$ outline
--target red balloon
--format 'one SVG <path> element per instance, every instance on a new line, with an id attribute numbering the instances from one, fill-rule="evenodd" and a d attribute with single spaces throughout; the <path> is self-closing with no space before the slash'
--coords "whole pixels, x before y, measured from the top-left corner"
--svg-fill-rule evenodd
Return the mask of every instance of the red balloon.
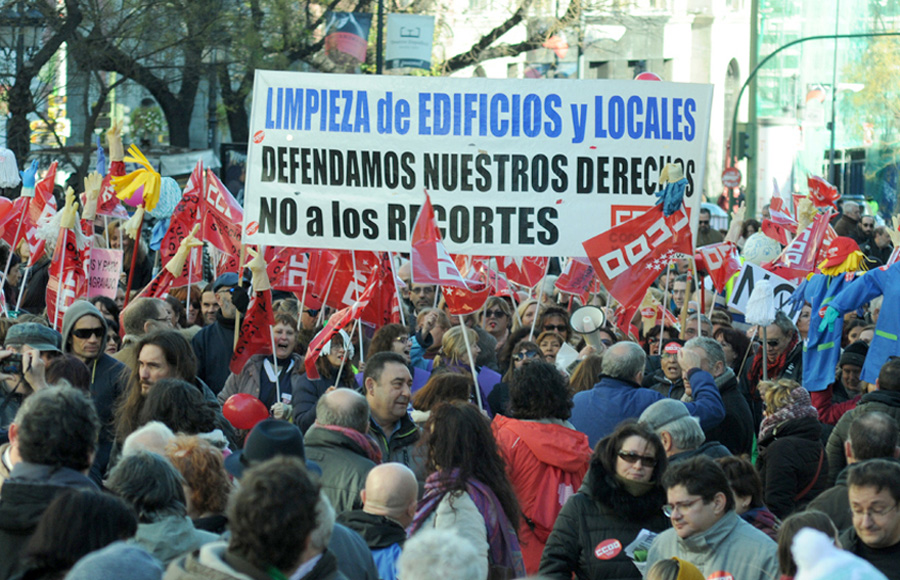
<path id="1" fill-rule="evenodd" d="M 651 72 L 642 72 L 636 76 L 634 80 L 653 81 L 662 81 L 661 77 L 655 73 Z"/>
<path id="2" fill-rule="evenodd" d="M 269 412 L 264 405 L 258 398 L 246 393 L 237 393 L 228 398 L 223 407 L 223 415 L 235 428 L 245 430 L 250 430 L 258 423 L 269 417 Z"/>

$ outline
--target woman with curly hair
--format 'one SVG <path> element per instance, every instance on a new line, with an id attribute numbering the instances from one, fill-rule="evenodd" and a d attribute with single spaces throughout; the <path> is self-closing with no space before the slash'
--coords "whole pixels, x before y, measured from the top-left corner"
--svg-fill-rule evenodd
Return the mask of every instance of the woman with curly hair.
<path id="1" fill-rule="evenodd" d="M 371 358 L 374 354 L 381 352 L 394 352 L 399 354 L 409 361 L 410 359 L 410 352 L 412 343 L 408 328 L 400 324 L 392 323 L 383 326 L 377 331 L 370 342 L 368 351 L 367 358 Z"/>
<path id="2" fill-rule="evenodd" d="M 227 519 L 225 512 L 229 496 L 233 488 L 225 469 L 222 452 L 202 438 L 195 436 L 179 435 L 166 447 L 166 456 L 183 477 L 186 484 L 187 515 L 191 518 L 195 528 L 219 534 L 224 533 L 227 526 Z"/>
<path id="3" fill-rule="evenodd" d="M 543 354 L 536 343 L 526 340 L 519 340 L 509 359 L 508 368 L 500 383 L 496 384 L 488 396 L 488 401 L 492 410 L 496 413 L 510 415 L 509 407 L 510 395 L 509 385 L 515 371 L 530 363 L 545 360 Z"/>
<path id="4" fill-rule="evenodd" d="M 516 578 L 526 576 L 516 532 L 520 517 L 519 506 L 511 484 L 506 474 L 504 461 L 496 445 L 488 420 L 477 407 L 468 403 L 443 403 L 435 408 L 423 432 L 427 434 L 423 442 L 428 451 L 427 468 L 429 472 L 425 487 L 425 495 L 419 503 L 414 519 L 408 530 L 411 537 L 421 530 L 437 528 L 450 529 L 472 542 L 481 558 L 486 559 L 492 573 L 504 578 Z"/>
<path id="5" fill-rule="evenodd" d="M 549 578 L 570 579 L 573 575 L 580 580 L 627 579 L 640 580 L 641 574 L 622 549 L 601 554 L 603 559 L 594 554 L 604 541 L 615 538 L 622 548 L 630 544 L 643 529 L 659 533 L 670 526 L 662 511 L 667 497 L 660 480 L 667 464 L 664 447 L 656 433 L 644 425 L 629 421 L 619 425 L 613 433 L 599 441 L 590 460 L 590 468 L 579 491 L 565 503 L 557 519 L 541 558 L 539 574 Z"/>
<path id="6" fill-rule="evenodd" d="M 528 574 L 537 574 L 542 552 L 562 505 L 580 486 L 587 470 L 591 451 L 586 435 L 575 430 L 568 420 L 571 414 L 572 402 L 564 379 L 554 365 L 544 362 L 533 362 L 515 370 L 509 385 L 510 418 L 497 414 L 491 425 L 498 445 L 507 463 L 507 471 L 522 510 L 522 522 L 519 528 L 519 537 L 526 568 Z"/>

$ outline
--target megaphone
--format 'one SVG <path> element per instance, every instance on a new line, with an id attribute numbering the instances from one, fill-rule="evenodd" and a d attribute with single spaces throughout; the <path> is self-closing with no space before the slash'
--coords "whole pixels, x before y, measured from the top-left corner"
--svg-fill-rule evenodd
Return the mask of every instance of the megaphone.
<path id="1" fill-rule="evenodd" d="M 607 317 L 601 308 L 591 305 L 587 305 L 577 308 L 570 317 L 570 326 L 577 332 L 583 335 L 587 343 L 591 346 L 599 353 L 603 351 L 605 347 L 601 339 L 599 330 L 604 326 Z"/>

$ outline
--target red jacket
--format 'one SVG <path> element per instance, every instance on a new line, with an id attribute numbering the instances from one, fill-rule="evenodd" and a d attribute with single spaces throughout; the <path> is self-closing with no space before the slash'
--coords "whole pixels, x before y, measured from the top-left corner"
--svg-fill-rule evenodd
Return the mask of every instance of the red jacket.
<path id="1" fill-rule="evenodd" d="M 556 518 L 566 500 L 577 492 L 588 468 L 591 451 L 586 435 L 568 427 L 558 424 L 519 420 L 497 414 L 492 423 L 494 435 L 507 463 L 507 471 L 520 504 L 523 517 L 519 532 L 519 539 L 527 572 L 531 575 L 538 572 L 541 555 Z"/>
<path id="2" fill-rule="evenodd" d="M 858 395 L 847 401 L 840 403 L 833 403 L 833 382 L 825 390 L 812 392 L 810 394 L 812 404 L 817 410 L 820 422 L 830 425 L 836 425 L 841 416 L 848 411 L 855 408 L 862 395 Z"/>

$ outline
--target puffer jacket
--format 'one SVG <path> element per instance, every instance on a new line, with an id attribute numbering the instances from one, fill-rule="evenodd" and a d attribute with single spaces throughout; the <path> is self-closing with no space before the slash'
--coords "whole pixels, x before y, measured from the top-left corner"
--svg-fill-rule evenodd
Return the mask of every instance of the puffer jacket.
<path id="1" fill-rule="evenodd" d="M 564 424 L 551 422 L 517 420 L 497 414 L 491 424 L 498 446 L 505 457 L 507 472 L 520 505 L 523 517 L 519 529 L 519 541 L 526 569 L 529 574 L 536 574 L 539 568 L 541 555 L 560 508 L 580 487 L 588 467 L 591 451 L 585 435 Z M 548 502 L 552 502 L 556 509 L 552 511 L 553 519 L 545 519 L 551 514 L 545 509 Z M 548 483 L 550 489 L 557 492 L 556 497 L 540 497 L 546 494 Z"/>
<path id="2" fill-rule="evenodd" d="M 623 549 L 635 539 L 642 529 L 660 533 L 670 525 L 661 510 L 666 501 L 665 491 L 659 485 L 643 496 L 635 497 L 620 487 L 614 476 L 597 467 L 589 471 L 578 493 L 567 502 L 561 511 L 542 555 L 539 572 L 541 576 L 554 579 L 569 580 L 574 576 L 577 580 L 618 579 L 640 580 L 641 574 Z"/>
<path id="3" fill-rule="evenodd" d="M 350 438 L 339 432 L 319 427 L 314 425 L 307 432 L 304 439 L 307 460 L 317 463 L 322 470 L 321 482 L 322 490 L 328 498 L 337 513 L 363 508 L 360 492 L 364 488 L 367 474 L 376 464 L 366 455 L 366 451 Z"/>
<path id="4" fill-rule="evenodd" d="M 881 390 L 864 394 L 855 408 L 847 412 L 841 417 L 828 439 L 826 449 L 829 470 L 828 475 L 828 483 L 833 484 L 841 470 L 846 466 L 846 458 L 844 454 L 844 443 L 848 438 L 850 425 L 854 419 L 864 413 L 878 411 L 888 414 L 900 422 L 900 392 Z"/>
<path id="5" fill-rule="evenodd" d="M 764 488 L 764 503 L 775 515 L 782 519 L 803 507 L 827 488 L 828 465 L 821 439 L 821 426 L 815 417 L 803 417 L 789 420 L 777 426 L 759 442 L 759 456 L 757 464 Z M 806 490 L 801 497 L 796 497 Z"/>
<path id="6" fill-rule="evenodd" d="M 240 374 L 236 375 L 232 373 L 227 379 L 223 388 L 217 395 L 219 403 L 224 404 L 230 396 L 239 393 L 247 393 L 259 398 L 260 394 L 260 381 L 261 371 L 264 361 L 270 355 L 252 355 L 243 368 Z M 292 354 L 290 359 L 294 365 L 290 372 L 290 381 L 292 394 L 298 391 L 303 375 L 303 358 L 296 354 Z M 281 384 L 285 384 L 285 378 L 281 378 Z"/>

